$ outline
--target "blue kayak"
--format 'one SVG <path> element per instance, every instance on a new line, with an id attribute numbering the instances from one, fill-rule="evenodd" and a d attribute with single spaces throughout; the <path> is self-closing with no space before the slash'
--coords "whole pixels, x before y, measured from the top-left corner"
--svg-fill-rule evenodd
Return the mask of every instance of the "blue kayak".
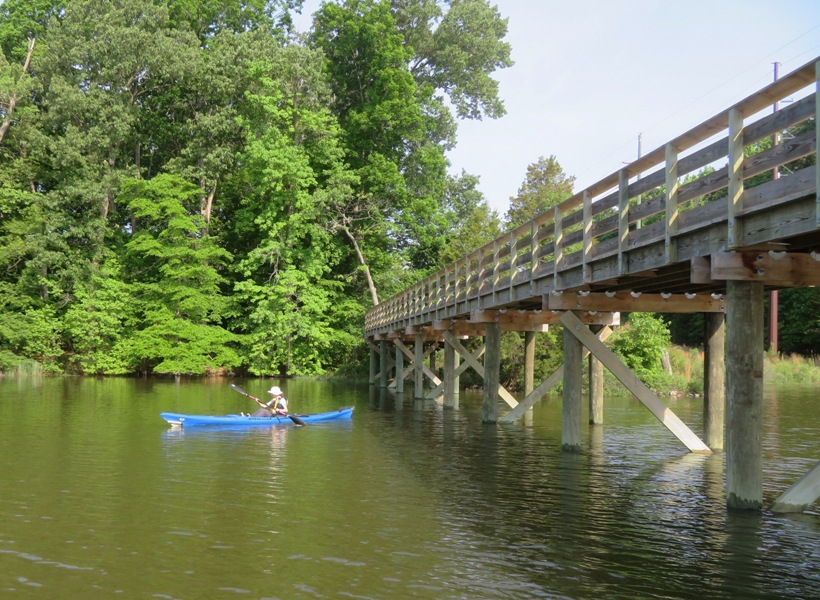
<path id="1" fill-rule="evenodd" d="M 159 415 L 173 426 L 231 425 L 266 426 L 296 423 L 315 423 L 336 420 L 348 420 L 352 417 L 353 407 L 344 407 L 335 411 L 311 414 L 301 414 L 289 416 L 280 416 L 276 415 L 255 417 L 232 414 L 218 416 L 208 415 L 193 415 L 163 412 Z"/>

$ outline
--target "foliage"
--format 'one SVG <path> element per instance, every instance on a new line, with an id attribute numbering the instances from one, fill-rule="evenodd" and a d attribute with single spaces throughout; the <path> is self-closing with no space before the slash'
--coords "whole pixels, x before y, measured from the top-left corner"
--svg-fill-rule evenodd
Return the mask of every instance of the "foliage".
<path id="1" fill-rule="evenodd" d="M 656 387 L 666 375 L 662 363 L 664 353 L 668 351 L 671 344 L 669 330 L 661 317 L 652 313 L 630 313 L 626 324 L 615 332 L 610 338 L 610 345 L 613 351 L 620 356 L 626 365 L 645 383 L 651 387 Z"/>
<path id="2" fill-rule="evenodd" d="M 779 350 L 785 354 L 820 355 L 820 289 L 814 288 L 794 288 L 780 290 L 778 295 L 779 319 Z"/>
<path id="3" fill-rule="evenodd" d="M 134 369 L 139 361 L 139 370 L 151 369 L 156 372 L 199 374 L 240 365 L 240 356 L 233 347 L 239 338 L 219 325 L 229 302 L 221 293 L 220 287 L 225 281 L 219 270 L 232 258 L 226 250 L 219 248 L 212 237 L 202 235 L 203 225 L 201 216 L 191 214 L 190 205 L 198 202 L 199 188 L 174 175 L 160 175 L 150 181 L 130 180 L 123 182 L 123 195 L 117 200 L 125 203 L 134 214 L 134 231 L 124 246 L 129 276 L 125 279 L 132 287 L 139 325 L 128 340 L 127 348 L 121 350 Z M 139 279 L 132 278 L 139 272 Z"/>
<path id="4" fill-rule="evenodd" d="M 545 159 L 542 155 L 537 162 L 529 165 L 527 169 L 526 179 L 518 191 L 518 195 L 510 199 L 510 207 L 505 216 L 506 223 L 512 228 L 531 220 L 538 215 L 559 204 L 571 196 L 575 177 L 566 175 L 554 155 Z"/>

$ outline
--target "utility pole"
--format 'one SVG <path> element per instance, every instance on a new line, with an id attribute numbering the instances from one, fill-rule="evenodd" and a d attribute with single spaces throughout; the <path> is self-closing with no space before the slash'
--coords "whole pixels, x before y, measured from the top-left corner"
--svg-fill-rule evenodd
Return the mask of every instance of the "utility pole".
<path id="1" fill-rule="evenodd" d="M 778 323 L 779 303 L 778 290 L 773 290 L 770 292 L 769 313 L 769 331 L 770 351 L 776 355 L 778 352 Z M 780 62 L 773 62 L 773 80 L 777 81 Z M 772 172 L 773 181 L 779 179 L 780 175 L 779 167 L 775 166 Z M 773 147 L 777 146 L 780 142 L 780 136 L 779 132 L 775 132 L 773 136 Z M 778 103 L 776 100 L 773 105 L 773 112 L 777 112 L 778 108 Z"/>

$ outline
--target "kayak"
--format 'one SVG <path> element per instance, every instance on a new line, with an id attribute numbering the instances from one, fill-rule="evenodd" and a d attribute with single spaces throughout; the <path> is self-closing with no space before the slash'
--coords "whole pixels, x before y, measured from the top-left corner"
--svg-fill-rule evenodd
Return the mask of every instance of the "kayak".
<path id="1" fill-rule="evenodd" d="M 232 425 L 265 426 L 296 423 L 314 423 L 337 420 L 347 420 L 352 417 L 353 407 L 344 407 L 335 411 L 321 413 L 293 415 L 293 419 L 289 416 L 281 416 L 277 415 L 256 417 L 235 414 L 221 415 L 193 415 L 163 412 L 159 415 L 173 426 Z"/>

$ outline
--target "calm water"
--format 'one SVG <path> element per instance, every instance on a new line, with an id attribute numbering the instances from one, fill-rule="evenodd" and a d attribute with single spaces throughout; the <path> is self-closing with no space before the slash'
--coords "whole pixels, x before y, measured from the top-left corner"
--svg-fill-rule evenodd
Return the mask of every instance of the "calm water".
<path id="1" fill-rule="evenodd" d="M 225 381 L 187 382 L 52 378 L 0 380 L 0 598 L 273 598 L 290 599 L 515 598 L 629 599 L 640 598 L 820 598 L 820 508 L 789 517 L 765 513 L 727 513 L 723 485 L 723 456 L 692 456 L 635 399 L 607 398 L 604 427 L 584 428 L 586 450 L 578 456 L 560 452 L 560 397 L 542 401 L 526 424 L 482 426 L 480 395 L 462 394 L 460 409 L 445 412 L 436 402 L 401 401 L 369 388 L 317 382 L 280 382 L 296 412 L 314 412 L 355 404 L 353 421 L 295 428 L 171 430 L 157 415 L 162 411 L 214 414 L 252 410 L 253 403 L 230 389 Z M 767 506 L 820 458 L 820 421 L 817 388 L 768 389 L 766 401 L 764 497 Z M 669 404 L 696 432 L 701 432 L 700 401 L 680 399 Z M 263 397 L 272 380 L 237 381 L 248 392 Z"/>

